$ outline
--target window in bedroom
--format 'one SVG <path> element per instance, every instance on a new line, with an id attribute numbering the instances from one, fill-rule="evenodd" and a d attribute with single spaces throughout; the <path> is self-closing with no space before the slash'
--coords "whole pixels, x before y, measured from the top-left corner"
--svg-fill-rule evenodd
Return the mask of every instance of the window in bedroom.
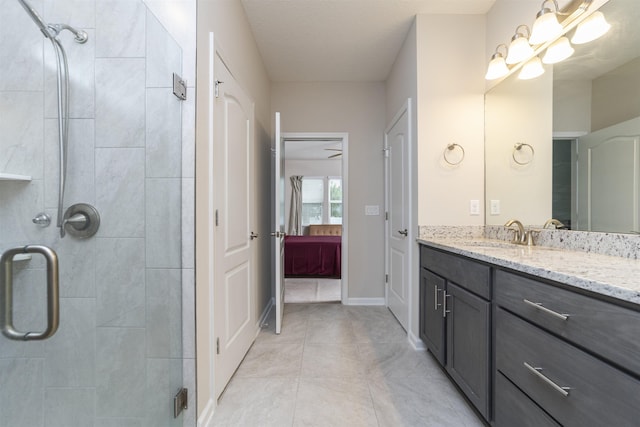
<path id="1" fill-rule="evenodd" d="M 302 183 L 302 225 L 318 224 L 322 224 L 323 214 L 324 184 L 324 178 L 310 178 L 304 177 Z"/>
<path id="2" fill-rule="evenodd" d="M 304 176 L 302 183 L 302 225 L 307 226 L 313 224 L 342 224 L 342 180 L 338 177 L 308 177 Z"/>
<path id="3" fill-rule="evenodd" d="M 328 193 L 329 199 L 329 224 L 342 224 L 342 182 L 341 178 L 328 178 L 329 186 L 328 184 L 329 189 Z"/>

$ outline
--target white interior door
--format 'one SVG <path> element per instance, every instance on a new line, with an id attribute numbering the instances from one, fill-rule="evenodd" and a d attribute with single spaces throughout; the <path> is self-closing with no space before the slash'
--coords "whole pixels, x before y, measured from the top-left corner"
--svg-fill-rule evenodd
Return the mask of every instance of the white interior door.
<path id="1" fill-rule="evenodd" d="M 250 201 L 253 193 L 252 154 L 253 104 L 240 87 L 216 53 L 214 68 L 216 94 L 214 108 L 214 197 L 215 213 L 214 244 L 214 325 L 216 341 L 215 380 L 216 398 L 220 395 L 247 352 L 255 337 L 254 300 L 254 280 L 251 244 L 252 240 Z"/>
<path id="2" fill-rule="evenodd" d="M 285 216 L 284 209 L 285 203 L 284 150 L 284 141 L 281 134 L 280 121 L 280 112 L 275 112 L 274 169 L 274 197 L 275 201 L 274 206 L 274 230 L 272 233 L 274 243 L 274 247 L 275 295 L 276 325 L 275 330 L 276 334 L 280 334 L 282 325 L 284 306 L 284 247 L 285 225 Z"/>
<path id="3" fill-rule="evenodd" d="M 578 230 L 603 231 L 628 233 L 640 231 L 639 222 L 640 156 L 640 119 L 635 119 L 600 130 L 579 138 L 578 151 Z"/>
<path id="4" fill-rule="evenodd" d="M 386 243 L 387 305 L 403 327 L 408 331 L 409 301 L 409 289 L 410 277 L 409 264 L 411 232 L 409 224 L 410 202 L 409 176 L 410 172 L 409 158 L 410 130 L 410 101 L 398 113 L 385 133 L 385 149 L 386 165 L 385 169 L 386 187 L 386 210 L 388 215 L 386 223 Z"/>

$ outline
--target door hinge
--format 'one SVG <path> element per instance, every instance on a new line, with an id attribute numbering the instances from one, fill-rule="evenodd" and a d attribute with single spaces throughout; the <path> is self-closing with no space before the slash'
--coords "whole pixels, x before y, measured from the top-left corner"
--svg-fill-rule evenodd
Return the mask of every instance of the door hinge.
<path id="1" fill-rule="evenodd" d="M 181 388 L 175 396 L 174 399 L 174 418 L 178 417 L 182 411 L 188 409 L 188 388 Z"/>
<path id="2" fill-rule="evenodd" d="M 389 275 L 387 274 L 385 274 L 385 283 L 388 283 L 389 281 Z"/>
<path id="3" fill-rule="evenodd" d="M 385 220 L 389 221 L 387 220 L 389 220 L 389 215 L 388 211 L 386 212 L 385 213 Z"/>
<path id="4" fill-rule="evenodd" d="M 220 342 L 219 338 L 216 338 L 216 354 L 220 354 Z"/>
<path id="5" fill-rule="evenodd" d="M 219 224 L 219 216 L 218 212 L 219 212 L 216 208 L 215 215 L 215 226 L 218 226 Z"/>
<path id="6" fill-rule="evenodd" d="M 388 159 L 390 150 L 389 148 L 385 148 L 381 151 L 383 151 L 383 154 L 386 159 L 387 157 Z"/>
<path id="7" fill-rule="evenodd" d="M 219 96 L 219 85 L 225 82 L 217 80 L 215 82 L 215 87 L 214 92 L 215 98 L 218 98 Z"/>
<path id="8" fill-rule="evenodd" d="M 177 74 L 173 72 L 173 93 L 178 99 L 183 100 L 187 100 L 187 91 L 186 82 Z"/>

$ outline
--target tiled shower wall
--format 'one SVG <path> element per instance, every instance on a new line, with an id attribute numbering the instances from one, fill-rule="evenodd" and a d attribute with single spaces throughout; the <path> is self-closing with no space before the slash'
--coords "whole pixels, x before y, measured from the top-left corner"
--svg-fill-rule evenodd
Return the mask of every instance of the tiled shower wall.
<path id="1" fill-rule="evenodd" d="M 30 221 L 38 212 L 47 211 L 55 222 L 58 178 L 55 79 L 52 48 L 15 0 L 0 0 L 0 172 L 32 176 L 31 182 L 0 181 L 0 252 L 10 247 L 33 243 L 46 244 L 58 252 L 60 264 L 61 322 L 57 334 L 47 341 L 29 343 L 13 342 L 0 337 L 0 426 L 160 426 L 195 425 L 195 403 L 181 419 L 173 420 L 171 400 L 182 383 L 195 392 L 195 360 L 193 294 L 193 202 L 194 89 L 190 87 L 190 99 L 181 103 L 171 92 L 171 72 L 178 72 L 194 83 L 195 41 L 183 49 L 164 27 L 185 28 L 196 21 L 192 2 L 176 2 L 193 20 L 178 22 L 161 1 L 148 4 L 162 15 L 164 26 L 140 0 L 35 0 L 30 3 L 50 22 L 63 22 L 87 30 L 90 40 L 84 45 L 75 44 L 68 33 L 60 36 L 69 56 L 71 85 L 70 130 L 66 207 L 78 202 L 92 203 L 100 212 L 102 223 L 97 236 L 82 241 L 69 236 L 60 240 L 57 227 L 40 228 Z M 44 262 L 36 256 L 30 261 L 15 263 L 15 324 L 22 329 L 40 330 L 44 323 Z"/>

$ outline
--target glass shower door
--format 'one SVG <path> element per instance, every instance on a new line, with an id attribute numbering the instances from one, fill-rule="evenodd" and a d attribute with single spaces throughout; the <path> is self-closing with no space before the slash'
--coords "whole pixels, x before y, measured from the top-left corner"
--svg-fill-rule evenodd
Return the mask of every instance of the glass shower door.
<path id="1" fill-rule="evenodd" d="M 51 46 L 15 0 L 0 0 L 0 249 L 0 253 L 30 244 L 44 245 L 57 253 L 59 268 L 59 327 L 52 337 L 39 341 L 17 341 L 0 334 L 0 427 L 77 427 L 182 426 L 182 414 L 174 419 L 174 397 L 182 386 L 181 134 L 181 101 L 172 94 L 172 72 L 181 73 L 181 49 L 141 1 L 91 2 L 77 11 L 78 1 L 60 0 L 48 11 L 40 1 L 33 2 L 48 23 L 62 13 L 90 35 L 86 44 L 75 44 L 71 34 L 61 33 L 59 37 L 69 56 L 70 106 L 67 189 L 64 209 L 78 202 L 96 206 L 102 221 L 96 236 L 82 239 L 68 235 L 62 239 L 55 225 L 58 193 L 58 157 L 55 63 Z M 12 323 L 18 331 L 41 331 L 47 328 L 47 265 L 44 256 L 36 253 L 12 258 Z M 32 222 L 40 212 L 51 216 L 51 226 Z M 0 316 L 6 316 L 6 308 L 0 307 Z"/>

